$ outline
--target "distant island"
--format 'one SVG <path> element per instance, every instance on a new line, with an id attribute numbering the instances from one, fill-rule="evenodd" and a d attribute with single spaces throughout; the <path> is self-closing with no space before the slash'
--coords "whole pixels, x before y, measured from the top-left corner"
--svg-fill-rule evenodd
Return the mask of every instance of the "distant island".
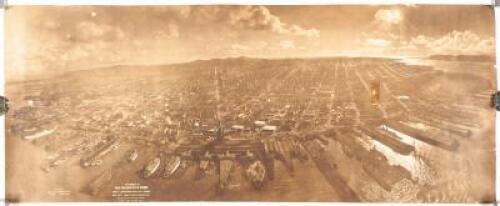
<path id="1" fill-rule="evenodd" d="M 438 60 L 457 61 L 470 61 L 477 62 L 494 61 L 494 57 L 489 55 L 432 55 L 427 58 L 434 60 Z"/>

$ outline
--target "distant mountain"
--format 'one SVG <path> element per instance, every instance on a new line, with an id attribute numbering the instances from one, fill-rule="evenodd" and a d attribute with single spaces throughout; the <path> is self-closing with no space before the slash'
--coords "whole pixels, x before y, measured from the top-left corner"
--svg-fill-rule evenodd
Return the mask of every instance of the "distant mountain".
<path id="1" fill-rule="evenodd" d="M 184 73 L 191 72 L 196 73 L 201 68 L 213 68 L 218 66 L 228 68 L 250 68 L 259 67 L 266 68 L 277 65 L 282 66 L 286 65 L 290 66 L 311 62 L 319 63 L 325 61 L 344 59 L 354 59 L 365 62 L 374 61 L 379 61 L 391 59 L 387 57 L 361 57 L 343 56 L 321 57 L 304 57 L 262 58 L 241 56 L 235 57 L 218 58 L 195 60 L 186 62 L 144 65 L 125 64 L 105 65 L 91 66 L 87 68 L 83 67 L 75 68 L 62 68 L 41 70 L 37 73 L 32 72 L 28 74 L 18 75 L 13 75 L 12 70 L 6 69 L 11 72 L 6 75 L 6 81 L 10 83 L 37 80 L 43 80 L 66 76 L 74 76 L 91 74 L 94 76 L 104 76 L 108 75 L 119 76 L 134 74 L 138 76 L 143 74 L 152 72 L 158 74 L 170 69 L 174 70 L 181 69 Z"/>
<path id="2" fill-rule="evenodd" d="M 488 55 L 432 55 L 427 58 L 434 60 L 438 60 L 457 61 L 465 61 L 482 62 L 493 61 L 496 59 L 492 56 Z"/>

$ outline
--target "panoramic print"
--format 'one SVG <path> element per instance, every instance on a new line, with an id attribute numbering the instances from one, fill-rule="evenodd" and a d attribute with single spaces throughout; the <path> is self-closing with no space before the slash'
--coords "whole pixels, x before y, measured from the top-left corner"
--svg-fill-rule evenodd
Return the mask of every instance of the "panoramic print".
<path id="1" fill-rule="evenodd" d="M 6 11 L 5 46 L 6 90 L 10 109 L 6 116 L 6 195 L 9 202 L 154 201 L 295 201 L 364 202 L 493 202 L 495 195 L 494 109 L 490 108 L 491 96 L 496 90 L 494 20 L 493 8 L 486 6 L 401 5 L 397 6 L 326 5 L 316 6 L 215 6 L 13 6 Z"/>

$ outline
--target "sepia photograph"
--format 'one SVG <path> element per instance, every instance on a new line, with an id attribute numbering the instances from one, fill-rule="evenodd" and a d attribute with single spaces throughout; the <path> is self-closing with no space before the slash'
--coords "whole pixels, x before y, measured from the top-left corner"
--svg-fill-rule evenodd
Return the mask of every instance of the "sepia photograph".
<path id="1" fill-rule="evenodd" d="M 497 87 L 495 65 L 495 23 L 493 7 L 466 5 L 235 5 L 117 6 L 40 6 L 14 5 L 5 10 L 5 96 L 9 99 L 5 125 L 6 167 L 6 202 L 134 202 L 207 201 L 326 202 L 491 203 L 495 201 L 495 110 L 490 107 Z"/>

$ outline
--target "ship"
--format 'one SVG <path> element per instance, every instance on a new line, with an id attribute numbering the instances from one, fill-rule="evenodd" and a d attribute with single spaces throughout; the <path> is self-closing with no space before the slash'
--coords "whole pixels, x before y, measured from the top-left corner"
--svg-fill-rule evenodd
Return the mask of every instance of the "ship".
<path id="1" fill-rule="evenodd" d="M 96 149 L 88 154 L 83 156 L 80 160 L 80 163 L 82 167 L 86 168 L 92 166 L 98 166 L 102 164 L 102 162 L 101 158 L 103 157 L 110 152 L 117 149 L 119 146 L 119 142 L 118 138 L 113 138 L 109 140 L 99 143 L 96 147 Z"/>
<path id="2" fill-rule="evenodd" d="M 165 161 L 165 167 L 163 177 L 169 177 L 175 173 L 181 164 L 181 158 L 178 156 L 169 156 Z"/>
<path id="3" fill-rule="evenodd" d="M 228 187 L 230 180 L 231 173 L 233 169 L 233 164 L 234 166 L 233 160 L 223 160 L 221 161 L 220 162 L 220 166 L 219 185 L 219 191 L 221 192 Z"/>
<path id="4" fill-rule="evenodd" d="M 206 160 L 202 160 L 201 162 L 200 160 L 200 170 L 203 171 L 207 171 L 209 168 L 210 162 Z"/>
<path id="5" fill-rule="evenodd" d="M 138 156 L 138 153 L 136 149 L 134 149 L 130 151 L 127 159 L 129 162 L 132 162 L 136 160 Z"/>
<path id="6" fill-rule="evenodd" d="M 153 159 L 144 167 L 144 168 L 142 172 L 142 176 L 145 178 L 147 178 L 153 175 L 159 167 L 160 165 L 160 159 L 161 158 L 157 157 Z"/>
<path id="7" fill-rule="evenodd" d="M 264 164 L 259 160 L 257 160 L 250 164 L 246 170 L 246 175 L 248 179 L 251 183 L 254 188 L 256 189 L 260 189 L 263 185 L 266 175 L 266 170 Z"/>
<path id="8" fill-rule="evenodd" d="M 33 140 L 47 136 L 55 132 L 56 130 L 56 128 L 52 129 L 48 129 L 47 131 L 47 129 L 33 134 L 24 136 L 24 139 L 29 140 Z"/>

